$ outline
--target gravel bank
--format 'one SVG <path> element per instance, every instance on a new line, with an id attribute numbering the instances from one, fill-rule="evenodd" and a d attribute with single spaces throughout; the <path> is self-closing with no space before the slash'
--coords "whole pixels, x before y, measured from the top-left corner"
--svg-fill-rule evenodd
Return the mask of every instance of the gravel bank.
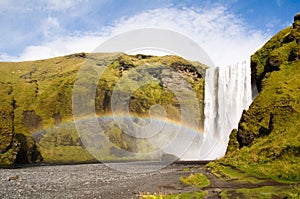
<path id="1" fill-rule="evenodd" d="M 167 167 L 153 172 L 143 173 L 129 173 L 123 172 L 110 168 L 103 164 L 85 164 L 81 165 L 72 165 L 42 166 L 13 169 L 0 169 L 0 198 L 106 198 L 111 198 L 115 199 L 122 198 L 137 198 L 141 192 L 153 192 L 176 193 L 183 191 L 185 188 L 177 181 L 181 176 L 189 174 L 191 172 L 185 172 L 182 165 L 170 165 Z M 117 163 L 119 168 L 123 168 L 136 170 L 159 167 L 157 164 L 150 162 L 132 165 L 125 163 Z"/>

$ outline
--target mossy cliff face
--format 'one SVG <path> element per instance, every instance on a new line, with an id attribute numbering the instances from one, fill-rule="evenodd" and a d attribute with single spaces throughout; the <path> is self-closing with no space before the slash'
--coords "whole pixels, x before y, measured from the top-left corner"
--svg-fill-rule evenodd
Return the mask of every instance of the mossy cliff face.
<path id="1" fill-rule="evenodd" d="M 37 149 L 34 141 L 31 137 L 27 137 L 22 134 L 15 133 L 15 112 L 16 106 L 15 102 L 16 102 L 11 94 L 14 91 L 10 83 L 5 85 L 2 81 L 2 92 L 6 93 L 8 94 L 7 98 L 2 97 L 8 101 L 3 100 L 0 106 L 0 163 L 8 165 L 12 164 L 16 162 L 25 163 L 39 162 L 43 160 L 40 153 Z"/>
<path id="2" fill-rule="evenodd" d="M 81 53 L 67 56 L 44 60 L 14 63 L 10 62 L 0 63 L 0 83 L 1 87 L 0 94 L 1 98 L 0 111 L 0 164 L 6 164 L 40 162 L 81 162 L 94 161 L 93 157 L 86 151 L 82 144 L 73 121 L 72 102 L 74 83 L 81 67 L 86 63 L 101 67 L 105 66 L 106 70 L 98 79 L 95 91 L 94 108 L 99 116 L 111 114 L 111 97 L 114 91 L 126 91 L 126 86 L 136 86 L 142 76 L 147 76 L 139 68 L 146 67 L 149 75 L 157 78 L 152 83 L 141 86 L 132 93 L 129 105 L 129 112 L 135 115 L 147 115 L 151 106 L 155 104 L 159 104 L 164 107 L 169 118 L 175 120 L 180 118 L 180 104 L 174 93 L 163 82 L 169 82 L 177 87 L 178 92 L 184 94 L 187 90 L 179 88 L 183 79 L 190 84 L 192 92 L 196 93 L 199 107 L 199 118 L 193 118 L 200 121 L 199 128 L 203 127 L 203 110 L 204 80 L 202 76 L 204 72 L 204 66 L 198 63 L 193 63 L 176 56 L 169 56 L 161 57 L 140 55 L 131 56 L 120 53 L 104 54 L 92 54 Z M 105 133 L 109 140 L 113 141 L 115 145 L 129 151 L 135 151 L 144 144 L 134 142 L 112 123 L 110 127 L 105 127 Z M 134 78 L 130 83 L 117 88 L 116 84 L 129 74 Z M 112 159 L 119 154 L 114 154 L 114 147 L 108 149 L 107 159 Z M 165 68 L 169 68 L 174 73 L 169 73 Z M 87 81 L 94 76 L 85 76 Z"/>
<path id="3" fill-rule="evenodd" d="M 300 42 L 300 16 L 299 14 L 294 17 L 294 22 L 292 26 L 285 29 L 280 32 L 272 38 L 259 50 L 251 57 L 252 78 L 256 83 L 259 93 L 247 111 L 244 111 L 237 130 L 232 131 L 226 156 L 220 162 L 235 166 L 247 172 L 253 173 L 262 176 L 270 177 L 278 180 L 299 181 L 300 159 Z"/>
<path id="4" fill-rule="evenodd" d="M 13 129 L 13 112 L 11 108 L 9 107 L 5 107 L 0 109 L 0 143 L 1 141 L 0 151 L 1 157 L 0 161 L 6 164 L 10 164 L 13 163 L 19 150 L 19 142 L 16 140 L 15 135 Z"/>

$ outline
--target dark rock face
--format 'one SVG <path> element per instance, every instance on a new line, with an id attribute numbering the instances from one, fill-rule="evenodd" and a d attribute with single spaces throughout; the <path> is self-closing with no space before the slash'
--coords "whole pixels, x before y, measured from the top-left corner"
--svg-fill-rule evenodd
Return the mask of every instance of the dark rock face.
<path id="1" fill-rule="evenodd" d="M 32 137 L 27 137 L 22 134 L 17 134 L 16 137 L 20 144 L 20 149 L 16 157 L 15 163 L 19 163 L 24 164 L 31 163 L 40 162 L 44 159 L 43 158 L 41 154 L 37 148 L 36 144 Z"/>
<path id="2" fill-rule="evenodd" d="M 294 16 L 293 31 L 294 36 L 296 41 L 299 46 L 300 44 L 300 13 Z"/>
<path id="3" fill-rule="evenodd" d="M 250 122 L 249 118 L 250 117 L 245 115 L 248 113 L 244 113 L 240 122 L 239 128 L 238 131 L 234 130 L 236 135 L 236 139 L 238 142 L 238 147 L 241 148 L 245 146 L 249 146 L 257 137 L 261 137 L 268 136 L 272 131 L 274 127 L 273 126 L 274 115 L 271 111 L 269 119 L 268 126 L 260 126 L 258 129 L 258 134 L 256 134 L 251 131 L 244 126 L 248 123 L 246 122 Z"/>
<path id="4" fill-rule="evenodd" d="M 295 47 L 291 50 L 289 57 L 289 59 L 287 60 L 291 61 L 295 61 L 300 59 L 300 45 L 299 45 Z"/>

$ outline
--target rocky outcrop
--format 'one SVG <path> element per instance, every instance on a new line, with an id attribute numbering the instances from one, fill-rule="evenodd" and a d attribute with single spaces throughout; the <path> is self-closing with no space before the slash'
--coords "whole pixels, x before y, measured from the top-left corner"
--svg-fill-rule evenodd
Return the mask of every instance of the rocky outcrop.
<path id="1" fill-rule="evenodd" d="M 294 20 L 292 33 L 295 39 L 297 44 L 300 45 L 300 13 L 296 15 L 295 14 Z"/>

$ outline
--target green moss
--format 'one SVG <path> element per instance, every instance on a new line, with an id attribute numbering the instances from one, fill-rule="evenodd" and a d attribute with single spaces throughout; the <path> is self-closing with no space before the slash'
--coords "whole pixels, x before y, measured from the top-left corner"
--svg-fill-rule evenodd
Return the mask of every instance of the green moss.
<path id="1" fill-rule="evenodd" d="M 164 108 L 169 118 L 175 120 L 180 120 L 180 109 L 178 100 L 172 90 L 162 84 L 162 78 L 172 78 L 172 74 L 176 74 L 189 82 L 192 88 L 190 91 L 197 94 L 200 113 L 200 117 L 194 119 L 203 121 L 203 97 L 204 81 L 198 70 L 203 73 L 205 66 L 199 63 L 188 61 L 176 56 L 166 56 L 162 57 L 141 55 L 131 56 L 120 53 L 107 53 L 89 54 L 81 53 L 44 60 L 14 63 L 15 62 L 0 62 L 0 88 L 1 101 L 0 107 L 11 108 L 12 101 L 14 101 L 14 117 L 12 123 L 3 122 L 0 126 L 7 126 L 6 130 L 22 136 L 22 153 L 26 154 L 27 149 L 39 149 L 46 162 L 72 161 L 81 161 L 94 160 L 83 147 L 75 127 L 63 125 L 73 120 L 72 105 L 72 96 L 80 95 L 78 103 L 85 105 L 80 113 L 86 118 L 86 110 L 95 109 L 99 116 L 111 114 L 111 99 L 113 94 L 120 94 L 120 103 L 129 101 L 121 94 L 131 94 L 129 105 L 130 113 L 136 116 L 149 116 L 149 110 L 152 105 L 159 104 Z M 116 146 L 126 150 L 145 153 L 151 149 L 144 140 L 135 141 L 116 128 L 112 128 L 104 132 Z M 15 158 L 13 154 L 18 153 L 18 140 L 13 140 L 2 130 L 0 134 L 0 148 L 13 143 L 17 146 L 13 151 L 7 150 L 0 155 L 3 159 L 4 165 L 10 157 L 13 164 Z M 117 158 L 111 152 L 113 145 L 101 152 L 108 159 Z M 93 94 L 88 87 L 95 88 L 95 99 L 92 98 Z M 95 151 L 99 150 L 99 146 L 92 146 L 90 150 Z M 29 138 L 34 136 L 36 143 Z M 74 90 L 74 83 L 76 79 L 76 90 Z M 182 91 L 181 95 L 185 95 L 186 91 Z M 87 131 L 86 136 L 92 136 Z"/>
<path id="2" fill-rule="evenodd" d="M 300 50 L 296 42 L 294 35 L 296 31 L 294 27 L 290 27 L 281 31 L 271 39 L 259 50 L 251 58 L 252 75 L 255 80 L 260 93 L 254 100 L 249 109 L 243 113 L 237 131 L 233 131 L 231 135 L 227 152 L 224 158 L 220 159 L 216 164 L 231 166 L 249 175 L 255 175 L 259 177 L 270 178 L 277 181 L 294 183 L 300 181 L 300 166 L 299 162 L 300 140 L 300 67 L 300 60 L 296 57 Z M 228 172 L 223 169 L 224 173 Z"/>
<path id="3" fill-rule="evenodd" d="M 230 165 L 227 166 L 219 164 L 215 162 L 211 162 L 206 166 L 212 169 L 212 173 L 219 178 L 225 180 L 230 180 L 228 181 L 234 180 L 240 182 L 257 183 L 261 183 L 265 181 L 266 180 L 259 179 L 253 176 L 252 175 L 250 172 L 247 173 L 234 168 Z"/>
<path id="4" fill-rule="evenodd" d="M 239 144 L 237 140 L 237 131 L 238 133 L 237 129 L 233 129 L 230 135 L 229 141 L 226 153 L 228 154 L 232 152 L 237 151 L 239 148 Z M 244 126 L 243 129 L 245 128 Z"/>
<path id="5" fill-rule="evenodd" d="M 238 198 L 252 198 L 262 199 L 283 198 L 290 198 L 295 199 L 300 197 L 299 187 L 282 187 L 266 186 L 262 186 L 264 187 L 254 188 L 247 188 L 237 189 L 233 191 L 222 191 L 219 196 L 223 199 Z"/>
<path id="6" fill-rule="evenodd" d="M 183 168 L 184 173 L 185 172 L 188 172 L 192 169 L 188 167 L 184 167 L 186 168 Z"/>
<path id="7" fill-rule="evenodd" d="M 194 186 L 198 188 L 202 188 L 210 185 L 210 182 L 204 174 L 200 173 L 195 173 L 197 174 L 192 174 L 189 176 L 188 177 L 184 176 L 180 178 L 180 181 L 182 184 L 187 186 L 190 185 Z"/>
<path id="8" fill-rule="evenodd" d="M 15 136 L 15 133 L 13 129 L 14 125 L 14 115 L 13 108 L 11 104 L 8 104 L 6 108 L 6 106 L 2 107 L 0 107 L 0 165 L 4 165 L 6 164 L 10 165 L 15 163 L 17 156 L 18 151 L 19 153 L 19 147 L 20 143 L 18 141 Z"/>
<path id="9" fill-rule="evenodd" d="M 15 163 L 16 157 L 16 153 L 19 151 L 15 149 L 17 148 L 12 148 L 8 150 L 3 154 L 1 154 L 0 161 L 0 165 L 11 165 Z"/>
<path id="10" fill-rule="evenodd" d="M 94 157 L 89 154 L 90 153 L 80 146 L 54 146 L 49 148 L 42 150 L 42 155 L 44 158 L 44 162 L 49 163 L 82 163 L 95 162 L 97 161 Z"/>
<path id="11" fill-rule="evenodd" d="M 263 79 L 268 77 L 268 73 L 281 68 L 280 66 L 286 64 L 289 60 L 289 56 L 292 48 L 298 45 L 293 39 L 291 40 L 288 39 L 290 36 L 292 30 L 292 26 L 280 31 L 280 32 L 269 40 L 266 44 L 251 57 L 252 74 L 256 81 L 257 86 L 260 91 L 263 86 Z M 277 63 L 280 64 L 277 66 Z"/>
<path id="12" fill-rule="evenodd" d="M 300 168 L 298 163 L 299 157 L 300 136 L 298 132 L 300 128 L 300 105 L 299 101 L 300 69 L 299 61 L 288 65 L 285 70 L 279 71 L 273 74 L 268 78 L 268 82 L 260 94 L 254 101 L 250 108 L 242 117 L 237 134 L 237 139 L 232 135 L 229 148 L 236 147 L 236 141 L 240 142 L 240 146 L 247 146 L 242 148 L 237 151 L 231 150 L 221 162 L 235 166 L 246 172 L 253 172 L 258 175 L 266 177 L 270 177 L 276 180 L 282 180 L 299 181 L 300 177 L 297 171 Z M 244 128 L 246 124 L 248 128 Z"/>

